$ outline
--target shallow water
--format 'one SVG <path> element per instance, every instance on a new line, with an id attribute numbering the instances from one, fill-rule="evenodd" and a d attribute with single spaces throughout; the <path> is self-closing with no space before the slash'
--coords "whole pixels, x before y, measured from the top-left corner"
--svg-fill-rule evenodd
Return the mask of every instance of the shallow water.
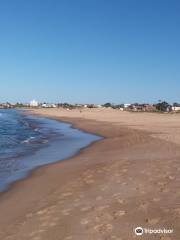
<path id="1" fill-rule="evenodd" d="M 78 153 L 83 148 L 87 146 L 93 142 L 101 139 L 101 137 L 92 134 L 86 133 L 78 129 L 72 128 L 70 124 L 65 123 L 54 120 L 28 115 L 23 115 L 20 111 L 12 110 L 0 110 L 0 190 L 1 192 L 7 189 L 10 185 L 12 183 L 27 176 L 30 171 L 35 168 L 44 165 L 68 158 Z"/>

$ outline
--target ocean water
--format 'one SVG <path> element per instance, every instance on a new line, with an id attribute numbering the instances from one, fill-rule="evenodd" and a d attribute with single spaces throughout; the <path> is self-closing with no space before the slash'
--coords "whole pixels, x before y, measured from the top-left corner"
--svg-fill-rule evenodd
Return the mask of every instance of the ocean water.
<path id="1" fill-rule="evenodd" d="M 65 123 L 54 120 L 28 115 L 16 110 L 0 110 L 0 192 L 5 191 L 14 182 L 27 176 L 31 170 L 40 166 L 52 163 L 61 160 L 66 159 L 78 153 L 83 148 L 87 146 L 93 142 L 101 139 L 101 137 L 92 134 L 86 133 L 78 129 L 73 128 L 70 124 Z"/>

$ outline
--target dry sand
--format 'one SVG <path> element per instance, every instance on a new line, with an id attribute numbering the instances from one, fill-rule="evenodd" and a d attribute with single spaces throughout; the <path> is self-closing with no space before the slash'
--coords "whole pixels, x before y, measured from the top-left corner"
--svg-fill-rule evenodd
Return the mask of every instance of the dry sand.
<path id="1" fill-rule="evenodd" d="M 129 113 L 109 109 L 75 110 L 69 111 L 60 109 L 34 110 L 34 113 L 71 122 L 77 127 L 87 131 L 105 136 L 106 138 L 81 151 L 79 155 L 67 160 L 41 168 L 33 172 L 30 177 L 17 183 L 7 192 L 0 196 L 0 239 L 7 240 L 94 240 L 117 240 L 148 239 L 180 240 L 180 234 L 180 119 L 180 114 Z M 174 229 L 174 233 L 170 235 L 145 235 L 138 237 L 133 233 L 133 228 L 138 226 L 149 228 L 161 228 Z"/>

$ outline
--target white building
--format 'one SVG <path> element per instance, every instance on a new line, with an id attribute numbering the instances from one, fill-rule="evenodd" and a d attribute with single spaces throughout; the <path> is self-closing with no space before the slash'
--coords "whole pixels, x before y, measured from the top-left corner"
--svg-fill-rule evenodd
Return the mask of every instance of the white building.
<path id="1" fill-rule="evenodd" d="M 173 106 L 172 109 L 172 111 L 180 111 L 180 106 Z"/>
<path id="2" fill-rule="evenodd" d="M 124 104 L 124 108 L 128 108 L 131 104 Z"/>
<path id="3" fill-rule="evenodd" d="M 46 108 L 56 108 L 57 107 L 56 104 L 43 103 L 41 106 L 41 107 Z"/>
<path id="4" fill-rule="evenodd" d="M 53 108 L 56 108 L 58 106 L 55 104 L 51 104 L 52 109 Z"/>
<path id="5" fill-rule="evenodd" d="M 31 102 L 30 100 L 30 107 L 38 107 L 39 104 L 38 103 L 36 100 L 32 100 Z"/>

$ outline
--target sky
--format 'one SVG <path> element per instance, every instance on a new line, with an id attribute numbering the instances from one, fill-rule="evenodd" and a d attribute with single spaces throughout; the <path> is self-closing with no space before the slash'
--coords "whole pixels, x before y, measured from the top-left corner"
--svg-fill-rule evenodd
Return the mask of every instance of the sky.
<path id="1" fill-rule="evenodd" d="M 33 99 L 40 101 L 82 103 L 103 103 L 107 102 L 116 103 L 151 102 L 156 102 L 161 99 L 169 102 L 180 101 L 180 1 L 172 0 L 48 0 L 33 0 L 29 1 L 19 0 L 0 0 L 0 102 L 10 101 L 15 102 L 28 102 Z"/>

